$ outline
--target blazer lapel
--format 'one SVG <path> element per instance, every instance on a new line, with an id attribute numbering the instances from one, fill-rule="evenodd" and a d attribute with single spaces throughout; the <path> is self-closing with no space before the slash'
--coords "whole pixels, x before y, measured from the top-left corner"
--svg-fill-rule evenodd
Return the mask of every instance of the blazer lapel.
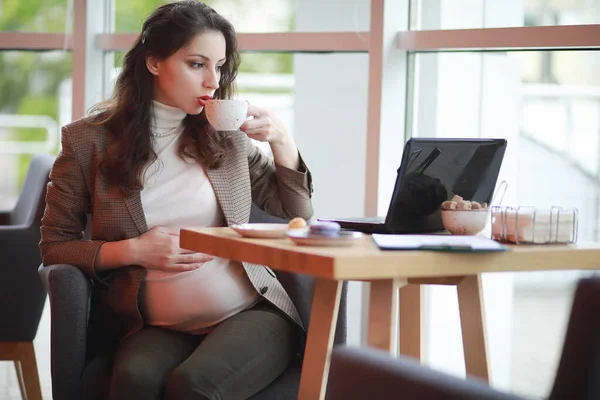
<path id="1" fill-rule="evenodd" d="M 233 200 L 228 181 L 226 166 L 222 165 L 220 168 L 207 170 L 207 175 L 212 186 L 219 204 L 226 220 L 228 226 L 239 223 L 235 217 L 235 209 Z"/>
<path id="2" fill-rule="evenodd" d="M 144 233 L 148 230 L 146 221 L 142 206 L 141 199 L 140 191 L 138 190 L 123 198 L 127 209 L 136 227 L 140 234 Z"/>
<path id="3" fill-rule="evenodd" d="M 240 224 L 247 223 L 249 219 L 251 198 L 249 190 L 240 190 L 244 185 L 244 178 L 248 175 L 243 173 L 243 169 L 239 166 L 234 157 L 228 156 L 223 161 L 222 165 L 218 168 L 212 169 L 207 169 L 207 175 L 210 181 L 225 218 L 228 226 L 236 224 Z"/>

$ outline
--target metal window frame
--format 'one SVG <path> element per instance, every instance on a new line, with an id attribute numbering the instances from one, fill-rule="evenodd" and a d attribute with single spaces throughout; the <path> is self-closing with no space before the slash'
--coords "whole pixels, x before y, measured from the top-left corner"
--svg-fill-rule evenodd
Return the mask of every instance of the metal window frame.
<path id="1" fill-rule="evenodd" d="M 241 51 L 262 51 L 285 52 L 369 52 L 369 32 L 279 32 L 277 33 L 238 33 L 238 42 Z M 120 33 L 116 34 L 101 34 L 96 37 L 96 46 L 104 51 L 125 51 L 129 49 L 137 38 L 139 34 L 127 33 Z"/>
<path id="2" fill-rule="evenodd" d="M 600 49 L 600 25 L 543 26 L 533 27 L 494 28 L 406 31 L 398 32 L 396 45 L 400 48 L 411 52 L 468 51 L 495 51 L 518 50 L 587 50 Z"/>

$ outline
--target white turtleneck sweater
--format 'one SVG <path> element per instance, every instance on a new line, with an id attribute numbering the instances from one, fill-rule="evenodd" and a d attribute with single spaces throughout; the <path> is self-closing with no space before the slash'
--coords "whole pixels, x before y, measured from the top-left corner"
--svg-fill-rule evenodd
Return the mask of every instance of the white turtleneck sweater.
<path id="1" fill-rule="evenodd" d="M 141 310 L 147 324 L 190 333 L 205 333 L 216 324 L 256 303 L 259 297 L 240 263 L 219 258 L 215 258 L 194 271 L 172 272 L 148 270 L 141 301 Z M 148 169 L 144 177 L 144 187 L 141 193 L 142 204 L 148 227 L 162 226 L 178 228 L 193 227 L 225 226 L 225 220 L 216 198 L 213 188 L 202 166 L 197 163 L 181 159 L 178 153 L 178 138 L 182 131 L 181 127 L 172 134 L 164 137 L 153 136 L 153 145 L 158 158 Z M 153 109 L 154 121 L 151 133 L 160 135 L 180 126 L 187 114 L 182 110 L 154 101 Z"/>

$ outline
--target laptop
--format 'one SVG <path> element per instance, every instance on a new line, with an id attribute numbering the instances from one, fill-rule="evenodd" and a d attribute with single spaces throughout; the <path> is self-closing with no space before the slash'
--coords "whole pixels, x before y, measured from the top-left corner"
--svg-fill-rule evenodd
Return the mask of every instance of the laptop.
<path id="1" fill-rule="evenodd" d="M 363 218 L 320 218 L 319 221 L 331 221 L 339 223 L 343 229 L 358 231 L 366 233 L 390 233 L 390 234 L 435 232 L 444 230 L 441 218 L 441 203 L 452 198 L 456 194 L 467 200 L 490 204 L 495 189 L 507 144 L 506 139 L 455 139 L 433 138 L 412 138 L 407 141 L 399 168 L 391 201 L 385 217 Z"/>

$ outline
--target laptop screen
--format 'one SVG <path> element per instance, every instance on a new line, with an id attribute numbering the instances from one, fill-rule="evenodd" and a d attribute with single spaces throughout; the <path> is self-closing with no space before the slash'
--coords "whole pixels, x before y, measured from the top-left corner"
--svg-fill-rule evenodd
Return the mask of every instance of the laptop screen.
<path id="1" fill-rule="evenodd" d="M 506 148 L 506 139 L 437 139 L 413 138 L 408 141 L 405 147 L 386 221 L 387 228 L 401 231 L 434 231 L 443 229 L 440 211 L 441 202 L 451 199 L 456 194 L 461 196 L 466 200 L 489 204 L 492 198 Z"/>

